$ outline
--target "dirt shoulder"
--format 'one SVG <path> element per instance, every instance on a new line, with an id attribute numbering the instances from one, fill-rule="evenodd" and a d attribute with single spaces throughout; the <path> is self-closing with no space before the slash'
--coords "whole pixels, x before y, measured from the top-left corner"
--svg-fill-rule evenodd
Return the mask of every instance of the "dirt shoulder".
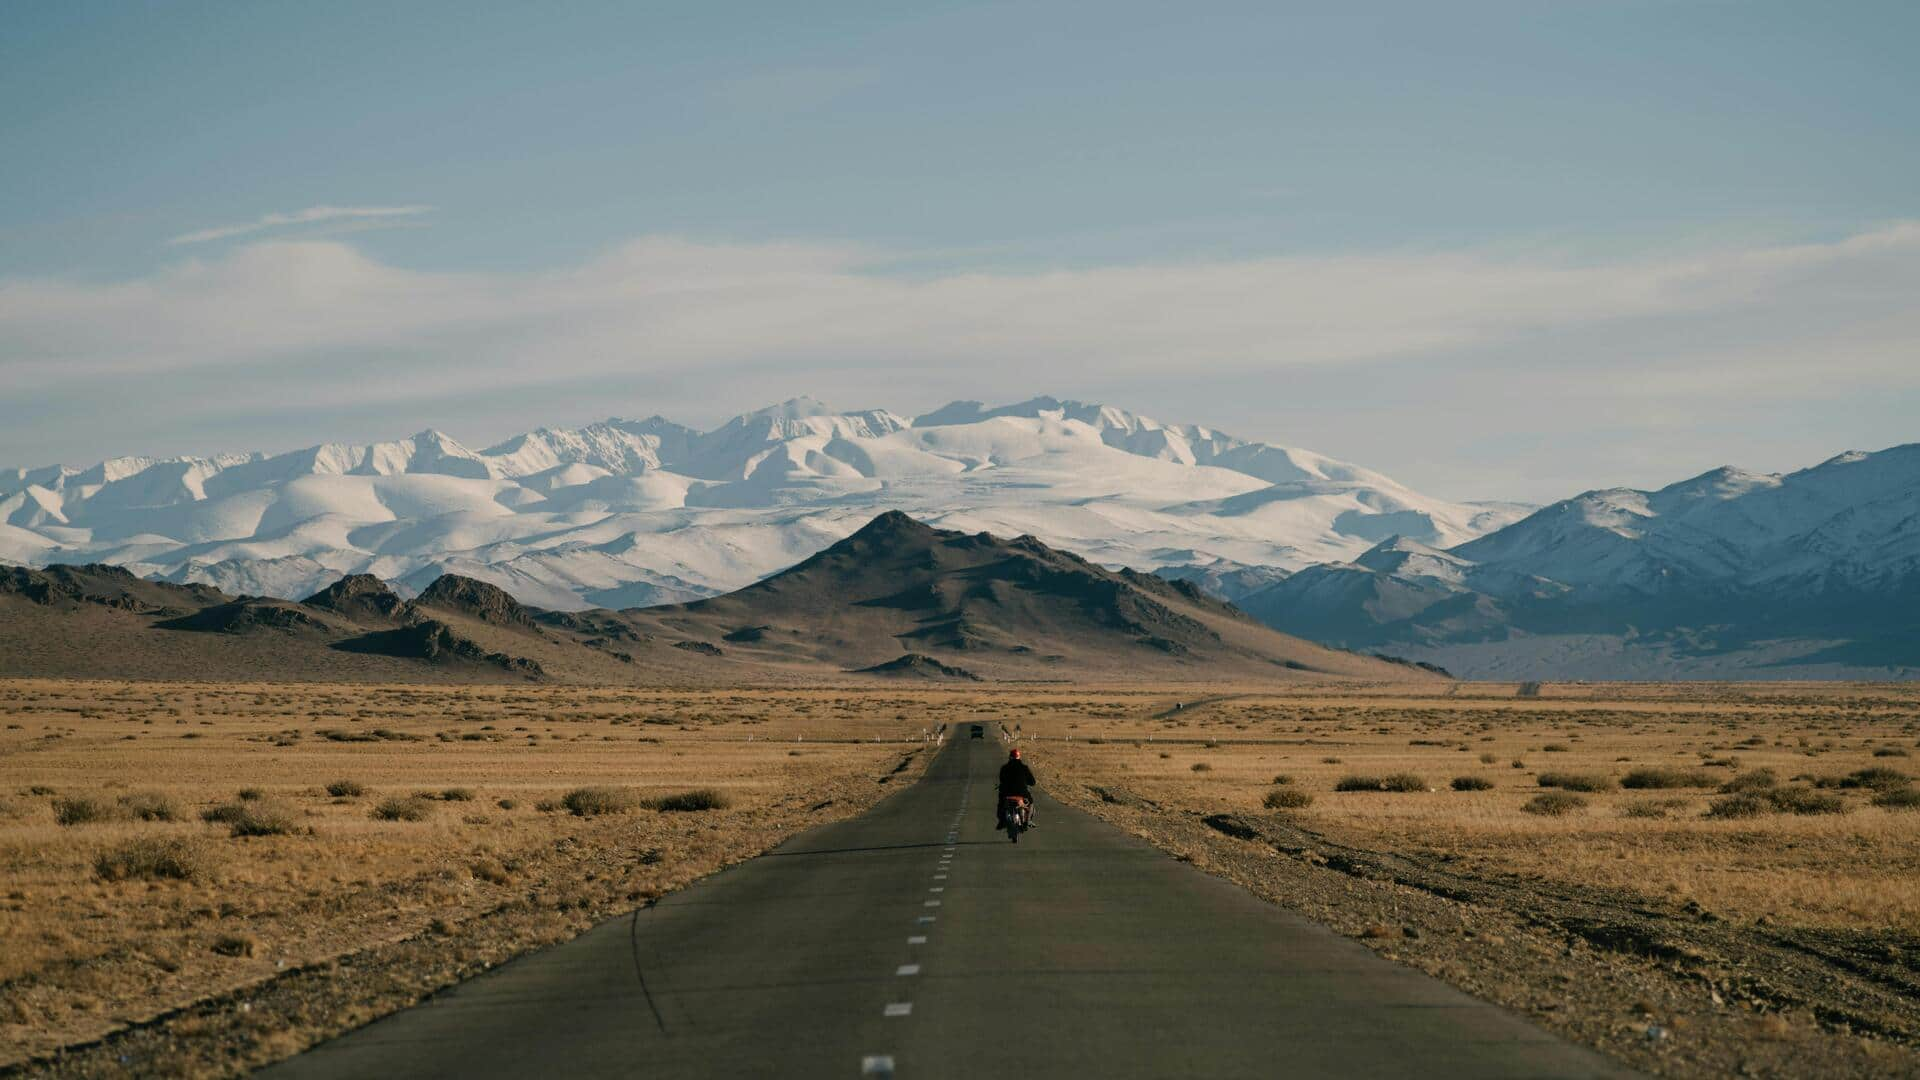
<path id="1" fill-rule="evenodd" d="M 1047 790 L 1181 858 L 1369 945 L 1382 955 L 1424 970 L 1482 998 L 1520 1011 L 1547 1028 L 1649 1072 L 1669 1076 L 1911 1076 L 1920 1071 L 1920 940 L 1899 932 L 1787 929 L 1734 925 L 1703 911 L 1664 907 L 1626 893 L 1465 871 L 1445 860 L 1370 850 L 1329 840 L 1284 811 L 1213 814 L 1151 802 L 1113 783 L 1055 779 Z"/>

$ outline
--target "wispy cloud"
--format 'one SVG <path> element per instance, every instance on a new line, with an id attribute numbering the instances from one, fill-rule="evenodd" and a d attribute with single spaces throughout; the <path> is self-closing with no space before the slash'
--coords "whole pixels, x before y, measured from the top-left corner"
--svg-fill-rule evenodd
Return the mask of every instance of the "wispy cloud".
<path id="1" fill-rule="evenodd" d="M 949 397 L 1017 399 L 1041 392 L 1103 398 L 1162 416 L 1322 450 L 1460 494 L 1547 498 L 1603 482 L 1672 480 L 1698 464 L 1803 464 L 1845 447 L 1912 440 L 1920 382 L 1920 223 L 1903 223 L 1824 243 L 1756 244 L 1604 262 L 1473 249 L 1121 265 L 1026 274 L 975 269 L 901 275 L 879 271 L 914 253 L 821 244 L 713 244 L 648 236 L 573 265 L 517 273 L 429 272 L 391 265 L 340 239 L 250 242 L 124 282 L 0 279 L 0 464 L 96 458 L 110 445 L 130 453 L 286 444 L 359 434 L 376 409 L 382 426 L 434 422 L 483 439 L 589 412 L 662 413 L 696 423 L 803 391 L 853 406 L 930 407 Z"/>
<path id="2" fill-rule="evenodd" d="M 374 221 L 412 217 L 431 212 L 435 207 L 424 205 L 350 207 L 320 205 L 293 212 L 266 214 L 250 222 L 212 227 L 175 236 L 166 242 L 171 246 L 209 242 L 293 227 L 348 222 L 364 225 Z"/>

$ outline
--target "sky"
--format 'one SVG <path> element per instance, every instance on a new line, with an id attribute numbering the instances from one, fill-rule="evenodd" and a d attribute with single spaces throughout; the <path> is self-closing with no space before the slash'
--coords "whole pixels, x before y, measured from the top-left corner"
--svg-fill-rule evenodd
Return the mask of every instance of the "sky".
<path id="1" fill-rule="evenodd" d="M 700 427 L 802 393 L 844 408 L 924 412 L 953 399 L 1079 398 L 1342 457 L 1438 496 L 1543 501 L 1606 485 L 1658 486 L 1725 463 L 1774 472 L 1920 437 L 1920 293 L 1920 8 L 1908 3 L 1557 2 L 1160 4 L 451 4 L 404 4 L 24 4 L 0 11 L 0 466 L 89 463 L 108 457 L 283 449 L 440 429 L 475 447 L 530 428 L 659 414 Z"/>

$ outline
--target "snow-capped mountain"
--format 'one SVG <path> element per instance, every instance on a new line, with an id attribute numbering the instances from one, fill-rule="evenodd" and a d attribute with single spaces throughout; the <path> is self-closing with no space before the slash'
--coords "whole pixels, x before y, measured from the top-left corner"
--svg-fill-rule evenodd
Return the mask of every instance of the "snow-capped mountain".
<path id="1" fill-rule="evenodd" d="M 1351 560 L 1310 567 L 1240 599 L 1240 606 L 1278 628 L 1326 641 L 1438 662 L 1461 674 L 1486 677 L 1859 676 L 1920 676 L 1920 443 L 1870 453 L 1852 452 L 1786 475 L 1759 475 L 1725 467 L 1654 491 L 1603 489 L 1547 506 L 1501 529 L 1443 551 L 1408 538 L 1394 538 Z"/>
<path id="2" fill-rule="evenodd" d="M 476 452 L 438 431 L 366 446 L 330 444 L 289 453 L 163 459 L 122 458 L 90 466 L 0 470 L 0 559 L 30 564 L 107 562 L 173 581 L 210 583 L 228 591 L 288 597 L 306 596 L 346 572 L 365 572 L 415 588 L 447 571 L 492 581 L 529 604 L 556 609 L 665 603 L 736 589 L 793 564 L 851 533 L 880 510 L 897 509 L 944 528 L 1034 535 L 1104 564 L 1137 568 L 1245 567 L 1249 583 L 1312 564 L 1355 557 L 1388 536 L 1403 535 L 1442 548 L 1467 542 L 1518 518 L 1526 508 L 1509 504 L 1462 504 L 1426 497 L 1372 471 L 1306 451 L 1240 439 L 1200 426 L 1166 424 L 1113 407 L 1041 398 L 997 408 L 961 401 L 911 420 L 883 410 L 840 413 L 806 397 L 747 414 L 704 433 L 658 417 L 637 421 L 613 419 L 572 430 L 538 429 Z"/>

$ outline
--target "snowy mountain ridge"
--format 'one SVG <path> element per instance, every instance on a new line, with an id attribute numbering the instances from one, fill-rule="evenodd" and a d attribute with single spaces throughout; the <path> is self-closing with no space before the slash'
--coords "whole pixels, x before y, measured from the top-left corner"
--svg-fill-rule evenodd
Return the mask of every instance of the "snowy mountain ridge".
<path id="1" fill-rule="evenodd" d="M 0 469 L 0 559 L 22 563 L 109 562 L 147 575 L 264 595 L 302 597 L 345 573 L 366 572 L 416 588 L 449 569 L 498 584 L 528 603 L 559 609 L 671 602 L 734 589 L 791 565 L 850 533 L 879 510 L 898 509 L 942 527 L 1039 537 L 1106 564 L 1148 569 L 1225 563 L 1284 570 L 1356 556 L 1391 534 L 1449 548 L 1519 518 L 1525 508 L 1509 504 L 1462 504 L 1423 496 L 1378 473 L 1305 450 L 1240 439 L 1201 426 L 1166 424 L 1116 407 L 1040 397 L 1002 407 L 959 401 L 911 420 L 884 410 L 840 412 L 809 398 L 793 399 L 701 431 L 661 418 L 607 420 L 572 429 L 539 428 L 476 451 L 437 430 L 369 445 L 325 444 L 287 453 L 168 458 L 125 457 L 88 466 Z"/>

